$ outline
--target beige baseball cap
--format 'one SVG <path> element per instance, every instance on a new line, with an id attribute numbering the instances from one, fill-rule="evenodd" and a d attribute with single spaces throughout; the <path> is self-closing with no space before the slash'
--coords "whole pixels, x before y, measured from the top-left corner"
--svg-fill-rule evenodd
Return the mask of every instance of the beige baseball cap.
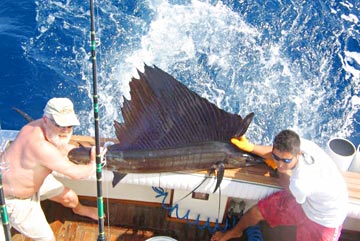
<path id="1" fill-rule="evenodd" d="M 44 109 L 44 115 L 52 115 L 53 118 L 57 125 L 65 127 L 66 126 L 73 126 L 80 125 L 80 123 L 74 111 L 74 107 L 72 102 L 70 99 L 66 98 L 51 98 L 47 103 L 45 108 Z"/>

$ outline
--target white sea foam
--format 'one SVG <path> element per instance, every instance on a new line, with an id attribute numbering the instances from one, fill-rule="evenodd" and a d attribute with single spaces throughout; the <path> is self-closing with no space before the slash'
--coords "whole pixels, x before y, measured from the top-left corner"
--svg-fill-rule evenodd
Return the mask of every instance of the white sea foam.
<path id="1" fill-rule="evenodd" d="M 101 128 L 103 136 L 113 136 L 114 131 L 112 125 L 114 119 L 122 121 L 120 110 L 122 103 L 122 94 L 129 98 L 129 82 L 132 76 L 137 77 L 136 69 L 143 70 L 143 64 L 156 65 L 171 74 L 193 90 L 225 110 L 242 115 L 255 111 L 255 121 L 250 125 L 249 138 L 256 142 L 269 143 L 275 133 L 284 128 L 293 128 L 306 137 L 322 142 L 335 135 L 350 136 L 354 131 L 353 125 L 359 112 L 359 78 L 360 53 L 346 48 L 350 38 L 357 39 L 358 30 L 354 27 L 359 21 L 353 5 L 348 2 L 340 2 L 340 6 L 332 5 L 329 13 L 315 14 L 308 8 L 310 2 L 297 3 L 281 6 L 281 18 L 272 22 L 268 14 L 275 14 L 268 9 L 251 17 L 252 8 L 236 12 L 219 1 L 180 1 L 151 0 L 138 2 L 136 6 L 119 7 L 118 1 L 99 1 L 97 8 L 97 35 L 101 43 L 97 48 Z M 92 99 L 91 57 L 89 52 L 88 27 L 89 13 L 82 1 L 68 1 L 64 3 L 53 1 L 45 2 L 35 1 L 39 8 L 37 15 L 39 33 L 24 47 L 25 53 L 61 75 L 67 80 L 76 82 L 80 92 L 85 92 Z M 82 123 L 88 123 L 86 131 L 93 135 L 92 126 L 92 112 L 89 112 L 89 105 L 84 105 L 81 111 Z M 331 33 L 323 33 L 322 25 L 326 19 L 331 20 L 342 26 L 333 29 Z M 59 25 L 65 30 L 58 35 Z M 312 42 L 318 41 L 318 47 Z M 278 19 L 276 13 L 272 18 Z M 80 74 L 82 80 L 77 80 Z M 68 42 L 62 43 L 63 38 Z"/>
<path id="2" fill-rule="evenodd" d="M 354 107 L 347 107 L 346 99 L 340 108 L 345 109 L 353 109 L 342 119 L 337 119 L 328 124 L 324 122 L 323 103 L 334 94 L 328 91 L 329 87 L 326 81 L 329 77 L 331 61 L 325 56 L 320 56 L 319 75 L 315 74 L 305 77 L 302 71 L 306 65 L 310 67 L 313 63 L 309 62 L 302 62 L 297 65 L 291 62 L 284 51 L 288 43 L 284 41 L 296 33 L 297 29 L 282 30 L 283 42 L 258 42 L 262 37 L 262 29 L 258 29 L 246 22 L 243 17 L 226 6 L 220 3 L 213 5 L 206 1 L 192 1 L 185 4 L 171 4 L 167 1 L 149 1 L 149 6 L 153 13 L 153 18 L 146 25 L 147 30 L 139 38 L 140 42 L 118 53 L 124 59 L 117 62 L 109 76 L 112 81 L 120 82 L 121 92 L 129 99 L 128 82 L 131 76 L 137 76 L 135 69 L 143 70 L 143 63 L 156 65 L 183 81 L 188 87 L 225 110 L 243 115 L 253 111 L 256 113 L 255 121 L 250 127 L 249 135 L 251 139 L 258 142 L 271 141 L 270 137 L 282 128 L 292 128 L 308 138 L 320 138 L 320 143 L 327 140 L 336 126 L 341 127 L 337 135 L 349 135 L 351 127 L 352 115 L 357 113 L 358 109 Z M 348 63 L 352 61 L 358 62 L 358 53 L 354 52 L 345 53 L 344 68 L 348 74 L 354 75 L 355 79 L 360 71 Z M 353 14 L 341 16 L 346 21 L 356 22 L 357 18 Z M 319 134 L 317 133 L 319 128 L 330 129 Z M 208 68 L 216 74 L 210 76 Z M 114 110 L 114 119 L 119 117 Z M 298 37 L 294 36 L 294 41 L 299 41 Z M 322 123 L 323 127 L 319 127 L 318 121 Z"/>
<path id="3" fill-rule="evenodd" d="M 360 21 L 359 20 L 357 16 L 353 14 L 346 15 L 342 14 L 344 15 L 341 15 L 342 19 L 346 20 L 347 21 L 352 22 L 356 24 Z"/>

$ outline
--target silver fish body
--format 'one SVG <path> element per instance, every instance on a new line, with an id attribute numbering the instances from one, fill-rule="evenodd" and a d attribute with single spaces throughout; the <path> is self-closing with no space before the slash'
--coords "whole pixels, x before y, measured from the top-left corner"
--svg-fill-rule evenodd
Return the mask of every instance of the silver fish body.
<path id="1" fill-rule="evenodd" d="M 211 141 L 213 142 L 204 142 L 171 148 L 152 150 L 127 150 L 123 151 L 118 149 L 116 144 L 109 147 L 105 156 L 106 160 L 106 164 L 104 168 L 113 171 L 123 173 L 154 173 L 180 171 L 192 171 L 209 170 L 216 167 L 217 163 L 222 162 L 226 168 L 236 168 L 248 166 L 256 164 L 263 163 L 263 158 L 243 152 L 229 143 L 219 142 Z M 72 150 L 68 156 L 70 160 L 76 163 L 87 163 L 89 159 L 89 149 L 81 147 Z"/>

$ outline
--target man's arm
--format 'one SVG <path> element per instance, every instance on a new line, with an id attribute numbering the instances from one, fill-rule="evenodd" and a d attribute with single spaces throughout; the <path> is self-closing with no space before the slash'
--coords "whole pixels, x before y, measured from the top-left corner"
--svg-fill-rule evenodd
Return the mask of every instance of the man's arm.
<path id="1" fill-rule="evenodd" d="M 272 159 L 272 154 L 271 156 L 272 150 L 272 146 L 268 146 L 256 145 L 248 141 L 248 139 L 244 136 L 239 137 L 241 138 L 231 138 L 231 143 L 238 147 L 240 149 L 247 152 L 250 152 L 264 158 L 265 159 Z"/>
<path id="2" fill-rule="evenodd" d="M 268 146 L 254 145 L 254 149 L 253 149 L 252 153 L 264 158 L 265 159 L 272 159 L 272 146 Z"/>
<path id="3" fill-rule="evenodd" d="M 52 170 L 67 176 L 73 179 L 83 179 L 88 177 L 94 174 L 96 170 L 95 159 L 95 152 L 93 147 L 90 157 L 89 155 L 90 162 L 86 165 L 80 164 L 79 165 L 72 162 L 68 159 L 66 155 L 60 151 L 54 146 L 46 141 L 42 141 L 44 142 L 39 143 L 33 147 L 33 155 L 40 163 L 42 165 Z"/>
<path id="4" fill-rule="evenodd" d="M 289 172 L 278 172 L 279 178 L 276 179 L 279 185 L 283 188 L 289 190 L 289 186 L 290 182 L 291 171 L 287 171 Z"/>

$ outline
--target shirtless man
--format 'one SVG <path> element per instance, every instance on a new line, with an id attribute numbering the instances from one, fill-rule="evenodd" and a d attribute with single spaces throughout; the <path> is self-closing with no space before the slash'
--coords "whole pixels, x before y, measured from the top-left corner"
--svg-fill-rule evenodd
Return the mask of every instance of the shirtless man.
<path id="1" fill-rule="evenodd" d="M 81 205 L 77 195 L 74 191 L 64 186 L 52 176 L 52 170 L 74 179 L 84 179 L 94 174 L 96 170 L 95 159 L 95 152 L 93 147 L 89 158 L 90 162 L 86 165 L 77 165 L 71 162 L 67 157 L 68 152 L 75 147 L 69 144 L 70 139 L 73 133 L 73 127 L 80 124 L 75 114 L 72 102 L 66 98 L 52 98 L 48 102 L 44 110 L 44 114 L 42 118 L 31 122 L 23 127 L 14 141 L 0 158 L 2 163 L 8 162 L 9 168 L 3 174 L 3 187 L 10 224 L 21 233 L 35 240 L 55 240 L 54 235 L 41 208 L 40 201 L 47 198 L 60 203 L 67 207 L 72 208 L 74 213 L 96 219 L 98 218 L 97 212 L 97 208 Z M 0 232 L 0 240 L 5 240 L 4 233 L 1 227 Z"/>

